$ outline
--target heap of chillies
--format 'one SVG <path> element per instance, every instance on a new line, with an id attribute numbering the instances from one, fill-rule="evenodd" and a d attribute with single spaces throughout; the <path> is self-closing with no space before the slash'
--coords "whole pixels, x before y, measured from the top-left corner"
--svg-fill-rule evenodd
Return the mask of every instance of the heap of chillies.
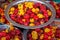
<path id="1" fill-rule="evenodd" d="M 7 1 L 11 1 L 12 2 L 13 0 L 6 0 L 6 2 L 1 3 L 2 4 L 0 8 L 0 23 L 3 23 L 3 24 L 11 24 L 6 20 L 4 12 L 8 5 L 8 4 L 10 4 L 10 3 L 8 3 Z M 14 1 L 15 1 L 15 0 Z"/>
<path id="2" fill-rule="evenodd" d="M 51 1 L 50 4 L 55 8 L 56 12 L 56 18 L 60 18 L 60 3 L 56 3 Z"/>
<path id="3" fill-rule="evenodd" d="M 60 28 L 57 28 L 56 31 L 55 36 L 57 39 L 55 40 L 60 40 Z"/>
<path id="4" fill-rule="evenodd" d="M 22 40 L 22 34 L 20 30 L 18 29 L 16 29 L 11 25 L 10 29 L 5 29 L 0 31 L 0 40 Z"/>
<path id="5" fill-rule="evenodd" d="M 27 40 L 54 40 L 57 27 L 53 26 L 47 26 L 44 28 L 40 28 L 42 29 L 37 28 L 39 29 L 30 30 L 28 31 L 27 36 Z"/>
<path id="6" fill-rule="evenodd" d="M 9 24 L 9 23 L 6 19 L 4 13 L 4 9 L 2 8 L 0 8 L 0 23 Z"/>
<path id="7" fill-rule="evenodd" d="M 44 5 L 40 3 L 29 2 L 25 2 L 14 6 L 10 8 L 9 13 L 10 18 L 16 22 L 17 23 L 22 24 L 20 25 L 31 26 L 36 26 L 44 23 L 48 21 L 50 18 L 52 14 L 49 8 L 48 8 Z"/>

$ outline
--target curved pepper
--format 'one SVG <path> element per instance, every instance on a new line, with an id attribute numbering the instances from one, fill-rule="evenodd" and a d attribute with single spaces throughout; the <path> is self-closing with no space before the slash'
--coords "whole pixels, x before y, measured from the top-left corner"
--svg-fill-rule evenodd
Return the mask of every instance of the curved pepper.
<path id="1" fill-rule="evenodd" d="M 6 40 L 6 37 L 2 37 L 1 40 Z"/>
<path id="2" fill-rule="evenodd" d="M 36 40 L 37 38 L 38 40 L 38 33 L 36 31 L 32 31 L 31 35 L 32 33 L 32 38 Z"/>

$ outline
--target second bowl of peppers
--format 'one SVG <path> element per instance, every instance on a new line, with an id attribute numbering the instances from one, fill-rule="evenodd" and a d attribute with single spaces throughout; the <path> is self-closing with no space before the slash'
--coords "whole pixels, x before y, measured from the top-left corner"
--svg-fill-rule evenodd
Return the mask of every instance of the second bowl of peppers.
<path id="1" fill-rule="evenodd" d="M 23 34 L 18 28 L 14 28 L 13 25 L 9 25 L 3 24 L 5 25 L 1 24 L 3 25 L 0 24 L 0 40 L 23 40 Z"/>
<path id="2" fill-rule="evenodd" d="M 55 11 L 53 7 L 51 5 L 41 1 L 19 1 L 15 2 L 16 1 L 13 2 L 9 5 L 8 6 L 5 12 L 5 15 L 8 21 L 9 21 L 14 25 L 18 27 L 25 28 L 25 29 L 29 29 L 40 28 L 45 26 L 51 23 L 51 21 L 52 23 L 55 17 Z"/>
<path id="3" fill-rule="evenodd" d="M 25 30 L 24 32 L 24 36 L 25 40 L 56 40 L 55 36 L 56 38 L 56 34 L 58 27 L 49 25 L 42 28 L 40 28 L 29 30 Z M 58 33 L 59 33 L 59 32 L 58 31 Z M 57 33 L 57 35 L 58 35 L 58 34 Z"/>
<path id="4" fill-rule="evenodd" d="M 55 8 L 56 12 L 56 17 L 54 21 L 60 22 L 60 3 L 52 1 L 45 1 L 49 3 Z"/>

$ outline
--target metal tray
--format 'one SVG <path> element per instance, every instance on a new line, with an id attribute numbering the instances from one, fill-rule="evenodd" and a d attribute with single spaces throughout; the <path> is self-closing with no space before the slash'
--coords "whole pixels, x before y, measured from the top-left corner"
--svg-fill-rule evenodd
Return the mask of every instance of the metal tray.
<path id="1" fill-rule="evenodd" d="M 41 28 L 41 27 L 47 26 L 48 24 L 52 23 L 54 21 L 54 18 L 55 18 L 56 12 L 55 12 L 55 9 L 53 8 L 53 6 L 50 5 L 50 4 L 42 1 L 33 1 L 33 2 L 37 2 L 46 5 L 48 8 L 50 8 L 51 11 L 52 11 L 52 15 L 49 21 L 41 25 L 38 26 L 33 26 L 34 27 L 26 26 L 26 27 L 24 25 L 21 25 L 12 20 L 9 16 L 8 12 L 9 12 L 9 10 L 12 6 L 17 5 L 18 3 L 21 3 L 26 1 L 15 1 L 8 5 L 7 9 L 5 10 L 5 16 L 8 21 L 11 22 L 14 26 L 17 26 L 17 27 L 24 28 L 24 29 L 35 29 L 35 28 Z M 32 1 L 32 0 L 29 0 L 29 1 Z M 27 0 L 28 1 L 28 0 Z"/>

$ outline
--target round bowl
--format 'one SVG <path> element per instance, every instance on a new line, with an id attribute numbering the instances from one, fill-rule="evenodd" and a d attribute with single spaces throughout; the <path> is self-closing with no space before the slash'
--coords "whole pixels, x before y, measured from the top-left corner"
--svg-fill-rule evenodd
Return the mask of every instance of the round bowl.
<path id="1" fill-rule="evenodd" d="M 4 33 L 6 33 L 6 35 L 5 36 L 3 35 L 3 37 L 7 37 L 8 36 L 9 39 L 11 39 L 13 37 L 17 36 L 19 39 L 23 40 L 24 39 L 23 32 L 20 29 L 17 28 L 15 26 L 14 29 L 13 28 L 10 28 L 11 26 L 6 24 L 0 24 L 0 33 L 3 32 L 1 35 Z M 13 29 L 12 31 L 11 29 Z M 11 38 L 9 38 L 10 36 Z M 12 35 L 14 35 L 12 36 Z M 6 31 L 7 30 L 7 31 Z M 19 32 L 20 32 L 20 33 Z M 18 33 L 19 33 L 19 34 Z M 18 36 L 17 35 L 18 35 Z M 2 37 L 2 36 L 1 36 Z M 0 38 L 1 39 L 1 38 Z"/>
<path id="2" fill-rule="evenodd" d="M 55 18 L 55 20 L 53 21 L 60 22 L 60 18 Z M 53 2 L 57 3 L 55 4 L 60 4 L 59 2 L 52 1 Z M 51 2 L 51 1 L 44 1 L 48 3 Z"/>
<path id="3" fill-rule="evenodd" d="M 17 23 L 10 18 L 8 13 L 10 8 L 13 6 L 23 2 L 26 2 L 24 1 L 16 1 L 12 2 L 12 3 L 8 5 L 7 9 L 5 11 L 5 15 L 6 19 L 10 22 L 15 26 L 26 29 L 31 29 L 40 28 L 46 26 L 54 21 L 56 13 L 54 8 L 52 7 L 54 6 L 52 6 L 48 3 L 41 1 L 34 1 L 32 2 L 37 2 L 45 5 L 51 10 L 52 14 L 52 15 L 48 22 L 45 23 L 38 26 L 32 26 L 34 27 L 26 26 L 26 27 L 23 25 L 21 25 Z"/>

